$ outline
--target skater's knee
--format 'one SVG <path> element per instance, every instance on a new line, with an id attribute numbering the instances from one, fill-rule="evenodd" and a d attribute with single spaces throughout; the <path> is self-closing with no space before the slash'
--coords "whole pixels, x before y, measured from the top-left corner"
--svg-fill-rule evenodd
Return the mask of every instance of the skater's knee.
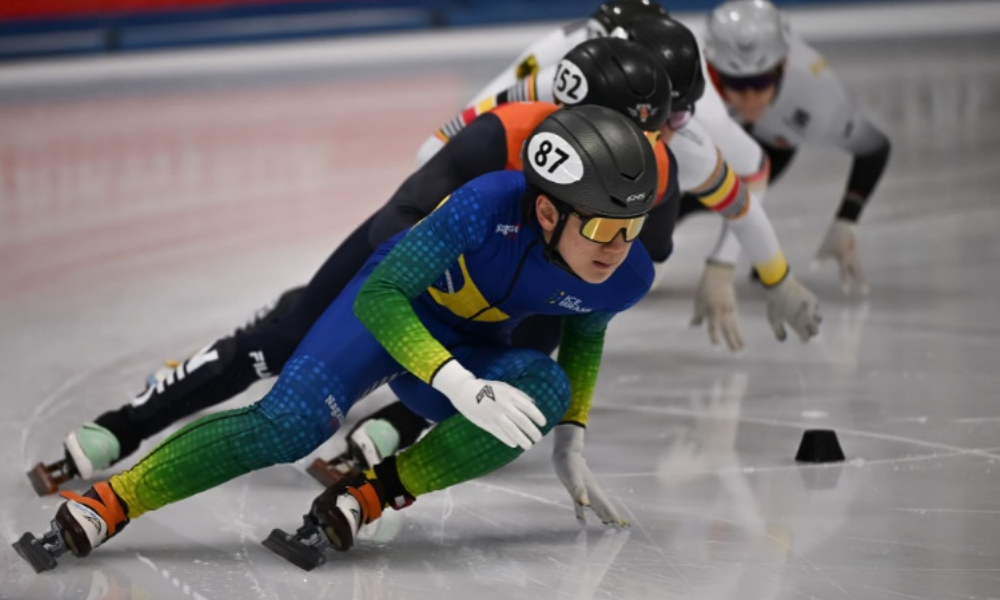
<path id="1" fill-rule="evenodd" d="M 297 358 L 288 365 L 267 395 L 254 406 L 268 422 L 267 431 L 262 435 L 271 439 L 266 442 L 285 462 L 297 460 L 312 451 L 335 433 L 342 423 L 346 409 L 337 404 L 332 398 L 343 397 L 344 393 L 337 381 L 330 378 L 315 359 L 306 356 Z"/>
<path id="2" fill-rule="evenodd" d="M 255 444 L 259 452 L 263 452 L 272 464 L 293 462 L 306 456 L 334 434 L 328 420 L 318 420 L 303 412 L 289 411 L 271 413 L 258 403 L 252 407 L 261 424 L 255 437 Z"/>
<path id="3" fill-rule="evenodd" d="M 566 374 L 558 364 L 547 356 L 539 355 L 537 359 L 530 362 L 522 373 L 511 384 L 524 392 L 533 399 L 536 405 L 546 417 L 546 425 L 540 429 L 546 434 L 562 417 L 568 408 L 570 400 L 570 386 Z"/>

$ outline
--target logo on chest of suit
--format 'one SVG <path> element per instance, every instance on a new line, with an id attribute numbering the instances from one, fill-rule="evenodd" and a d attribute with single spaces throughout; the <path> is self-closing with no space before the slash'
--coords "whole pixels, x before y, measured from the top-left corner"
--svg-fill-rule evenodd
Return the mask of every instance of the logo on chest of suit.
<path id="1" fill-rule="evenodd" d="M 547 299 L 547 303 L 551 305 L 556 305 L 577 313 L 588 313 L 593 311 L 593 309 L 582 306 L 582 299 L 568 294 L 562 291 L 557 291 Z"/>

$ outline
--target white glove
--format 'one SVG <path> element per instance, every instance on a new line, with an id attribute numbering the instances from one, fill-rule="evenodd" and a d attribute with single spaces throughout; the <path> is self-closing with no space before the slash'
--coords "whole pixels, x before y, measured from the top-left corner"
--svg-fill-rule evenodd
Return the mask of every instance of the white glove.
<path id="1" fill-rule="evenodd" d="M 586 524 L 585 508 L 589 506 L 604 524 L 627 529 L 629 523 L 607 497 L 587 465 L 583 455 L 585 428 L 571 423 L 562 423 L 553 429 L 555 438 L 553 454 L 553 461 L 556 472 L 560 480 L 569 492 L 575 503 L 576 517 L 581 524 Z"/>
<path id="2" fill-rule="evenodd" d="M 792 274 L 788 273 L 782 281 L 773 286 L 765 288 L 768 319 L 779 342 L 787 339 L 784 323 L 788 323 L 804 343 L 817 334 L 821 320 L 818 310 L 818 303 L 814 294 L 799 282 Z"/>
<path id="3" fill-rule="evenodd" d="M 546 417 L 535 405 L 531 398 L 516 388 L 504 382 L 478 379 L 455 360 L 450 360 L 436 374 L 431 383 L 433 387 L 447 396 L 458 411 L 473 423 L 496 437 L 507 446 L 528 449 L 543 437 L 538 427 L 546 424 Z"/>
<path id="4" fill-rule="evenodd" d="M 744 344 L 737 320 L 737 304 L 733 280 L 733 266 L 709 261 L 706 265 L 696 291 L 694 315 L 689 325 L 698 328 L 707 317 L 709 334 L 712 345 L 718 345 L 721 333 L 731 351 L 737 351 L 744 348 Z"/>
<path id="5" fill-rule="evenodd" d="M 846 294 L 850 294 L 853 286 L 857 288 L 860 294 L 867 295 L 869 290 L 866 279 L 861 266 L 857 250 L 856 237 L 856 224 L 845 220 L 836 219 L 830 226 L 817 252 L 815 259 L 816 263 L 831 259 L 838 261 L 842 291 Z"/>

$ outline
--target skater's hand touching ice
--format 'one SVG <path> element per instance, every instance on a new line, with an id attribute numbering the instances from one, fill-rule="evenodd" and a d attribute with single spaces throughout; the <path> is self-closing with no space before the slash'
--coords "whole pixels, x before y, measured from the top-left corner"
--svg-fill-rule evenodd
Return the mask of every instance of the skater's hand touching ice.
<path id="1" fill-rule="evenodd" d="M 801 341 L 805 342 L 818 334 L 822 319 L 819 313 L 819 306 L 815 295 L 795 278 L 792 274 L 788 273 L 782 281 L 770 287 L 765 288 L 765 293 L 767 305 L 767 316 L 776 337 L 780 341 L 784 341 L 787 336 L 785 324 L 789 325 L 798 335 Z"/>
<path id="2" fill-rule="evenodd" d="M 850 294 L 854 288 L 863 296 L 867 296 L 869 291 L 867 281 L 861 266 L 856 243 L 855 224 L 845 220 L 837 219 L 830 226 L 816 254 L 814 263 L 830 260 L 835 260 L 839 267 L 842 291 L 846 295 Z"/>
<path id="3" fill-rule="evenodd" d="M 603 524 L 623 528 L 629 527 L 629 523 L 607 496 L 586 463 L 583 453 L 585 429 L 581 426 L 571 423 L 558 424 L 554 429 L 555 442 L 553 454 L 553 461 L 557 475 L 574 500 L 577 520 L 582 524 L 586 523 L 585 508 L 591 508 Z"/>
<path id="4" fill-rule="evenodd" d="M 690 323 L 691 327 L 698 327 L 707 319 L 708 331 L 712 345 L 718 345 L 723 338 L 731 351 L 743 350 L 744 344 L 737 317 L 737 303 L 733 281 L 733 265 L 713 262 L 707 262 L 696 291 L 694 315 Z"/>

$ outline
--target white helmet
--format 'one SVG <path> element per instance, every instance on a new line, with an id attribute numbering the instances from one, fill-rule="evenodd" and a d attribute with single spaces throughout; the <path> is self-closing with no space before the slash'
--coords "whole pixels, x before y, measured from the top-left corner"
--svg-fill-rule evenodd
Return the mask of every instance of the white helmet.
<path id="1" fill-rule="evenodd" d="M 745 77 L 759 75 L 773 69 L 787 56 L 789 48 L 789 29 L 786 17 L 768 0 L 731 0 L 716 7 L 709 15 L 706 29 L 704 49 L 707 61 L 721 74 L 736 77 Z"/>

